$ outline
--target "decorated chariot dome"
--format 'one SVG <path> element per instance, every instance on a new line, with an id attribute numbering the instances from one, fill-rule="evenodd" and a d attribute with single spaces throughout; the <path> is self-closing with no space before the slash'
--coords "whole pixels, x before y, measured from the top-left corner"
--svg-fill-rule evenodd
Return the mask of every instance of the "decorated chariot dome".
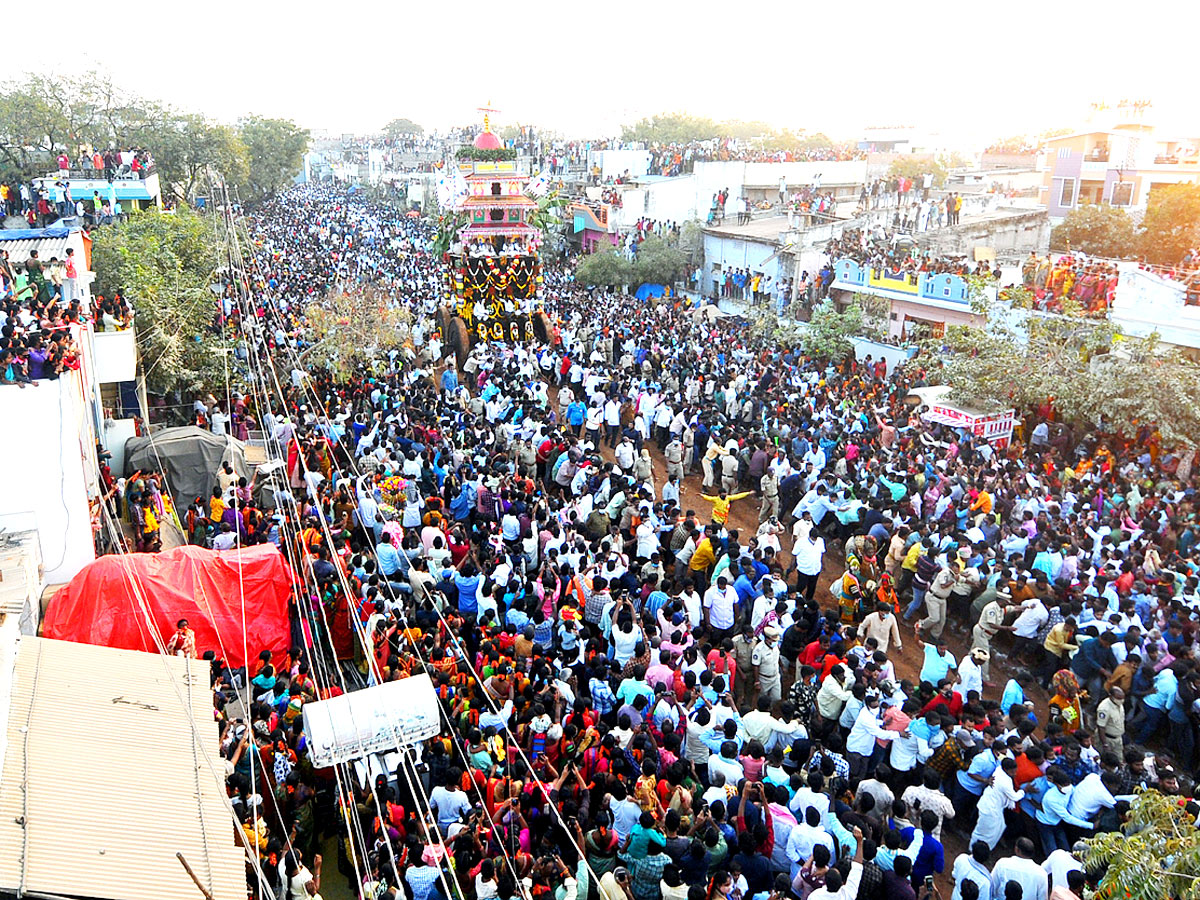
<path id="1" fill-rule="evenodd" d="M 539 207 L 530 190 L 530 160 L 509 149 L 491 129 L 489 115 L 493 110 L 484 108 L 484 127 L 469 147 L 461 147 L 449 168 L 443 200 L 443 226 L 448 238 L 444 257 L 444 284 L 447 294 L 454 297 L 455 309 L 475 338 L 486 341 L 531 341 L 535 335 L 531 316 L 540 310 L 539 293 L 542 279 L 539 249 L 544 235 L 531 220 Z"/>

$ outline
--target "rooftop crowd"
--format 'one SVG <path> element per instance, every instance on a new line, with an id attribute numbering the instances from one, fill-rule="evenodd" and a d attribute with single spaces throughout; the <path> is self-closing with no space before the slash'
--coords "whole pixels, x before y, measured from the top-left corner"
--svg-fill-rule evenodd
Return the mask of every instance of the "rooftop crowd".
<path id="1" fill-rule="evenodd" d="M 300 583 L 295 648 L 285 660 L 262 658 L 248 673 L 253 701 L 241 724 L 222 712 L 236 676 L 182 630 L 175 648 L 211 657 L 232 801 L 264 875 L 250 884 L 289 897 L 319 894 L 322 838 L 340 834 L 336 874 L 364 898 L 603 900 L 878 900 L 935 896 L 960 900 L 1083 899 L 1100 873 L 1081 871 L 1075 841 L 1122 827 L 1137 790 L 1151 787 L 1195 806 L 1197 527 L 1192 455 L 1173 455 L 1149 426 L 1137 435 L 1098 435 L 1055 420 L 1051 405 L 1032 411 L 1008 447 L 925 422 L 904 398 L 924 381 L 919 366 L 891 372 L 880 362 L 821 365 L 790 347 L 765 343 L 739 323 L 583 289 L 564 267 L 548 268 L 544 296 L 554 341 L 541 346 L 476 345 L 459 369 L 433 316 L 443 300 L 428 224 L 327 187 L 294 188 L 251 219 L 253 267 L 240 302 L 226 303 L 224 327 L 245 337 L 249 392 L 232 403 L 260 423 L 287 470 L 265 493 L 221 473 L 188 516 L 189 539 L 200 545 L 273 542 L 290 557 Z M 422 744 L 419 781 L 384 774 L 365 789 L 314 767 L 306 754 L 302 704 L 346 689 L 334 659 L 371 684 L 430 672 L 446 719 L 443 734 Z M 371 285 L 414 313 L 411 340 L 340 377 L 299 364 L 307 340 L 302 308 L 334 285 Z"/>
<path id="2" fill-rule="evenodd" d="M 98 330 L 118 330 L 132 318 L 121 297 L 109 300 L 100 297 L 94 309 L 85 310 L 73 248 L 67 248 L 62 261 L 55 257 L 41 260 L 37 250 L 31 250 L 24 262 L 10 262 L 8 251 L 0 249 L 0 355 L 0 385 L 15 384 L 22 388 L 35 381 L 58 378 L 64 371 L 78 368 L 77 349 L 70 328 L 95 315 Z"/>
<path id="3" fill-rule="evenodd" d="M 900 240 L 901 235 L 882 228 L 867 229 L 845 229 L 840 237 L 831 239 L 825 251 L 832 262 L 846 257 L 875 270 L 904 273 L 914 278 L 920 274 L 989 275 L 998 279 L 1002 273 L 985 260 L 976 263 L 964 255 L 944 255 L 919 248 L 911 242 Z"/>

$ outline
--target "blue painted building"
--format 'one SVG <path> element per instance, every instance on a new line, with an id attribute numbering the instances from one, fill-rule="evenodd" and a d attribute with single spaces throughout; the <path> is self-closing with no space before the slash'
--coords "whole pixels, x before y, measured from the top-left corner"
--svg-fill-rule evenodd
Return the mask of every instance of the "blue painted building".
<path id="1" fill-rule="evenodd" d="M 944 273 L 913 273 L 872 268 L 847 257 L 835 262 L 831 294 L 837 299 L 847 299 L 855 293 L 869 294 L 889 301 L 888 336 L 906 340 L 912 325 L 927 326 L 935 336 L 943 333 L 947 325 L 982 325 L 984 317 L 972 311 L 967 281 L 960 276 Z"/>

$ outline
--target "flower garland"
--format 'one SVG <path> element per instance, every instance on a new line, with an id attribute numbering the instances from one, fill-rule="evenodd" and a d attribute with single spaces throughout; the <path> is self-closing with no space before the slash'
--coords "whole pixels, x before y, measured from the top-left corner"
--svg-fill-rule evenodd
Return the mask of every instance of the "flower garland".
<path id="1" fill-rule="evenodd" d="M 399 508 L 403 506 L 406 499 L 408 484 L 408 480 L 398 475 L 392 475 L 381 480 L 378 485 L 381 501 L 394 508 Z"/>

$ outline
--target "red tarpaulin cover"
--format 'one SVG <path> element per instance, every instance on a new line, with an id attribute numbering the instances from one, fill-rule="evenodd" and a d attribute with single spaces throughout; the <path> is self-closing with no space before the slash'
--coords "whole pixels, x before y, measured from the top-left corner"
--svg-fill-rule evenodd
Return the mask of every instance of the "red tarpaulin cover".
<path id="1" fill-rule="evenodd" d="M 211 649 L 235 668 L 244 665 L 242 626 L 242 595 L 245 599 L 246 645 L 251 659 L 267 648 L 275 656 L 286 653 L 290 645 L 288 606 L 292 578 L 289 565 L 274 545 L 268 544 L 221 552 L 187 545 L 157 554 L 142 553 L 104 556 L 85 567 L 52 599 L 42 631 L 45 637 L 126 649 L 159 652 L 130 579 L 137 583 L 137 592 L 145 601 L 164 645 L 174 633 L 178 619 L 186 618 L 195 633 L 198 656 Z"/>

